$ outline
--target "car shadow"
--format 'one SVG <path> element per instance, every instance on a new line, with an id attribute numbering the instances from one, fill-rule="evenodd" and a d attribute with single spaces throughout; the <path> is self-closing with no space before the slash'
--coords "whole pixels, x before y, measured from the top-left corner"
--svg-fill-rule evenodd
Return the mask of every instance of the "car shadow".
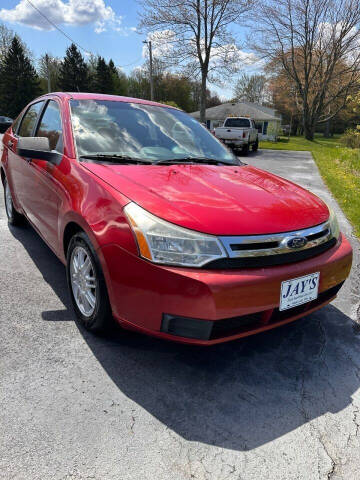
<path id="1" fill-rule="evenodd" d="M 351 319 L 334 306 L 328 306 L 303 319 L 278 329 L 237 341 L 208 348 L 186 346 L 116 329 L 105 337 L 96 337 L 78 326 L 79 331 L 106 373 L 122 393 L 146 410 L 170 429 L 186 439 L 235 450 L 247 451 L 271 441 L 328 412 L 336 413 L 350 405 L 354 394 L 360 386 L 359 328 Z M 73 321 L 74 317 L 67 289 L 64 267 L 30 226 L 20 229 L 11 227 L 12 234 L 26 249 L 45 279 L 65 306 L 63 310 L 42 312 L 44 321 Z"/>

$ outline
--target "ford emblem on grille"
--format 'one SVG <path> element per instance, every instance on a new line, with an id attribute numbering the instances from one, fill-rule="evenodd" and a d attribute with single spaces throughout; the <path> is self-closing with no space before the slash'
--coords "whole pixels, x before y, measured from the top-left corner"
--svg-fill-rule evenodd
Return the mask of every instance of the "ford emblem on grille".
<path id="1" fill-rule="evenodd" d="M 287 246 L 288 247 L 292 249 L 300 248 L 304 247 L 307 243 L 307 239 L 305 237 L 297 236 L 295 237 L 293 237 L 287 240 L 286 244 Z"/>

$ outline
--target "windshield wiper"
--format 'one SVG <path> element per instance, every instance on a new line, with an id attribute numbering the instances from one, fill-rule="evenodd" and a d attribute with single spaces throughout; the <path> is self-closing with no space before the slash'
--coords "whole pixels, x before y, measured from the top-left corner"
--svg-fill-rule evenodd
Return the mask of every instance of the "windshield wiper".
<path id="1" fill-rule="evenodd" d="M 193 157 L 189 156 L 189 157 L 178 158 L 166 159 L 159 160 L 154 163 L 157 164 L 172 164 L 193 163 L 201 163 L 205 164 L 222 165 L 237 165 L 237 164 L 211 158 L 205 157 Z"/>
<path id="2" fill-rule="evenodd" d="M 125 155 L 113 154 L 86 154 L 79 157 L 81 160 L 84 159 L 94 160 L 105 161 L 116 163 L 124 163 L 145 164 L 153 164 L 153 162 L 149 160 L 133 157 Z"/>

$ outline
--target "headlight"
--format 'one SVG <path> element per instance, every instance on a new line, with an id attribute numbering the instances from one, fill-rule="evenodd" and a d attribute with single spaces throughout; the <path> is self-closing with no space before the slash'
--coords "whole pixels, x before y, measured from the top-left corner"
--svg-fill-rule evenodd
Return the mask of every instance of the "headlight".
<path id="1" fill-rule="evenodd" d="M 330 229 L 333 236 L 334 237 L 337 239 L 339 238 L 340 232 L 338 221 L 336 216 L 332 208 L 328 206 L 329 212 L 330 212 L 329 219 Z"/>
<path id="2" fill-rule="evenodd" d="M 137 204 L 131 203 L 124 208 L 125 213 L 128 218 L 136 237 L 141 256 L 156 263 L 192 267 L 200 267 L 213 260 L 226 256 L 224 249 L 216 237 L 209 235 L 199 233 L 175 225 L 158 218 L 140 207 Z"/>

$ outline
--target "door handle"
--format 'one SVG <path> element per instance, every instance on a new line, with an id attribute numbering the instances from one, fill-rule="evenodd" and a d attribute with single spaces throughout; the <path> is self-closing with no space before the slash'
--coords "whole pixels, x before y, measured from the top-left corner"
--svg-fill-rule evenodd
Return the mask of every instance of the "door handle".
<path id="1" fill-rule="evenodd" d="M 11 149 L 13 148 L 14 144 L 14 142 L 10 140 L 7 142 L 7 146 Z"/>

